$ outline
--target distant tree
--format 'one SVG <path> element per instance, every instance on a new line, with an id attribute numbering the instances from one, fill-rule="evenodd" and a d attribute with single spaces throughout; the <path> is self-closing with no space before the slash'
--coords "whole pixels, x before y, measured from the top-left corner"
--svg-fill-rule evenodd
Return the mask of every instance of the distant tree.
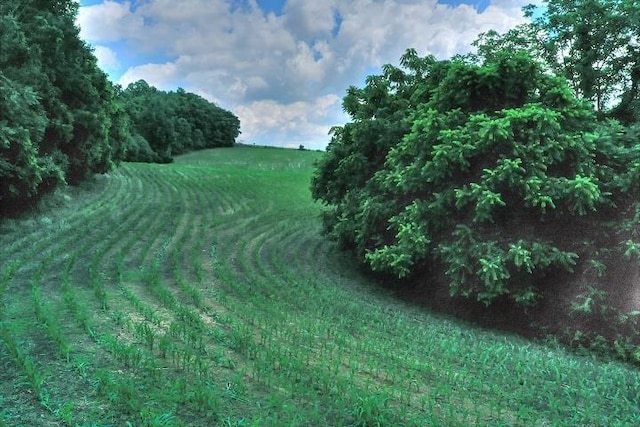
<path id="1" fill-rule="evenodd" d="M 240 132 L 240 122 L 236 116 L 195 94 L 187 92 L 180 88 L 175 92 L 165 92 L 156 89 L 143 80 L 129 85 L 122 93 L 120 98 L 131 119 L 131 126 L 134 136 L 125 156 L 128 161 L 170 162 L 173 156 L 194 150 L 227 146 L 232 146 Z"/>

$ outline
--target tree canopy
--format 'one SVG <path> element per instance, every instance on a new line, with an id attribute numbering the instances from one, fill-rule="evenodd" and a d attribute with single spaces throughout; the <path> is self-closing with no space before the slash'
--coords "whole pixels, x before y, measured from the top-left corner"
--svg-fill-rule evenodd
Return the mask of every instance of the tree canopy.
<path id="1" fill-rule="evenodd" d="M 124 157 L 128 161 L 167 162 L 172 161 L 172 156 L 199 149 L 232 146 L 240 133 L 240 122 L 234 114 L 221 108 L 199 96 L 180 89 L 174 92 L 165 92 L 150 86 L 144 79 L 131 84 L 124 90 L 120 92 L 119 97 L 131 121 L 132 138 Z"/>
<path id="2" fill-rule="evenodd" d="M 134 160 L 168 162 L 175 155 L 197 149 L 232 145 L 239 133 L 240 123 L 236 116 L 196 95 L 183 90 L 167 93 L 155 89 L 144 82 L 135 83 L 125 90 L 111 83 L 98 66 L 91 47 L 81 40 L 75 22 L 79 3 L 72 0 L 5 0 L 0 3 L 0 215 L 21 211 L 31 206 L 43 195 L 62 183 L 77 184 L 93 174 L 105 172 L 120 160 Z"/>
<path id="3" fill-rule="evenodd" d="M 30 201 L 61 182 L 78 183 L 91 173 L 106 171 L 123 151 L 121 143 L 110 130 L 116 115 L 114 111 L 114 91 L 105 74 L 98 68 L 92 51 L 78 36 L 78 30 L 74 22 L 78 4 L 73 1 L 18 1 L 11 0 L 0 3 L 0 178 L 0 205 L 3 211 Z"/>
<path id="4" fill-rule="evenodd" d="M 640 25 L 640 4 L 632 0 L 544 0 L 541 6 L 527 6 L 524 11 L 531 21 L 502 34 L 492 31 L 482 34 L 476 43 L 479 57 L 489 59 L 494 53 L 509 50 L 526 50 L 542 63 L 547 70 L 566 78 L 576 96 L 588 100 L 600 117 L 607 116 L 615 117 L 626 124 L 640 121 Z"/>
<path id="5" fill-rule="evenodd" d="M 598 96 L 580 74 L 574 75 L 578 85 L 539 60 L 542 49 L 535 39 L 515 38 L 513 33 L 503 39 L 491 36 L 488 49 L 481 39 L 479 53 L 446 61 L 417 57 L 415 50 L 407 50 L 398 67 L 386 65 L 381 75 L 368 77 L 364 88 L 349 88 L 342 104 L 352 121 L 332 130 L 332 139 L 312 179 L 313 196 L 327 205 L 324 221 L 326 231 L 344 247 L 352 249 L 370 269 L 403 278 L 419 278 L 428 272 L 435 277 L 445 277 L 452 295 L 463 295 L 489 304 L 500 297 L 510 298 L 522 306 L 537 303 L 540 280 L 561 271 L 571 271 L 579 264 L 601 265 L 604 253 L 630 257 L 638 252 L 637 233 L 640 155 L 636 126 L 626 127 L 599 114 L 592 101 Z"/>

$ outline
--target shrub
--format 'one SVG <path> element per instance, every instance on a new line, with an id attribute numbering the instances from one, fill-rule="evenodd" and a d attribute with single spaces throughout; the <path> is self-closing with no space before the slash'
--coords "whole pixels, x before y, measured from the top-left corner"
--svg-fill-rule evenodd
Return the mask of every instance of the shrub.
<path id="1" fill-rule="evenodd" d="M 575 98 L 564 80 L 547 74 L 525 52 L 496 55 L 491 61 L 480 65 L 461 59 L 438 63 L 414 59 L 414 63 L 429 64 L 429 70 L 412 68 L 413 74 L 390 73 L 370 79 L 364 94 L 373 91 L 372 81 L 380 94 L 363 98 L 351 114 L 353 122 L 336 129 L 326 157 L 319 163 L 312 185 L 315 197 L 332 207 L 325 216 L 326 230 L 344 246 L 354 248 L 362 261 L 374 270 L 405 278 L 421 274 L 428 268 L 442 269 L 452 294 L 475 298 L 487 304 L 504 295 L 525 306 L 536 302 L 539 280 L 558 271 L 572 271 L 579 261 L 588 259 L 597 248 L 610 247 L 620 251 L 624 240 L 627 253 L 634 253 L 638 215 L 632 205 L 637 198 L 640 161 L 640 147 L 629 132 L 614 121 L 598 123 L 590 105 Z M 406 105 L 401 114 L 387 121 L 387 104 Z M 361 131 L 378 127 L 384 130 L 374 134 Z M 627 234 L 611 239 L 617 230 L 625 229 Z M 345 106 L 354 92 L 352 88 L 345 99 Z M 410 80 L 411 91 L 402 90 Z M 400 85 L 394 83 L 394 77 L 399 77 Z"/>

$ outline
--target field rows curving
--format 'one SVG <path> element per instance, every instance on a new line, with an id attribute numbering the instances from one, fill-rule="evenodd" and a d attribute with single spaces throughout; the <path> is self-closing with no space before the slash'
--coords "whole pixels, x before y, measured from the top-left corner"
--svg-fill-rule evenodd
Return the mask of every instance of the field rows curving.
<path id="1" fill-rule="evenodd" d="M 320 235 L 319 207 L 310 201 L 308 183 L 316 153 L 285 150 L 238 148 L 189 154 L 170 165 L 125 164 L 83 190 L 76 190 L 52 211 L 0 224 L 2 247 L 0 254 L 0 425 L 15 426 L 137 425 L 144 426 L 279 425 L 422 425 L 621 426 L 640 424 L 640 374 L 631 367 L 568 355 L 558 350 L 474 328 L 406 304 L 364 278 L 346 256 Z"/>

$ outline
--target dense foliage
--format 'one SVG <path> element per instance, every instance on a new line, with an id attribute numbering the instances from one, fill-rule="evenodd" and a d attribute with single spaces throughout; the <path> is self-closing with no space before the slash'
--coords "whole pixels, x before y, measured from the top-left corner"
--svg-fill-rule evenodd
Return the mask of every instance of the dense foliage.
<path id="1" fill-rule="evenodd" d="M 5 0 L 0 3 L 0 214 L 19 212 L 32 205 L 44 194 L 62 183 L 77 184 L 94 173 L 104 173 L 118 160 L 171 161 L 171 156 L 195 149 L 232 145 L 239 132 L 239 121 L 235 116 L 198 96 L 181 90 L 167 94 L 139 81 L 123 91 L 112 84 L 98 66 L 91 48 L 79 38 L 79 30 L 74 23 L 79 3 L 71 0 Z"/>
<path id="2" fill-rule="evenodd" d="M 508 50 L 526 50 L 533 55 L 550 71 L 566 78 L 575 94 L 591 102 L 599 116 L 612 116 L 627 124 L 640 121 L 640 25 L 640 3 L 633 0 L 545 0 L 540 8 L 529 6 L 524 9 L 531 22 L 517 27 L 502 35 L 492 31 L 482 34 L 476 43 L 479 57 L 489 58 L 497 52 Z"/>
<path id="3" fill-rule="evenodd" d="M 553 74 L 547 64 L 537 62 L 536 39 L 525 39 L 490 40 L 492 50 L 480 44 L 479 55 L 444 61 L 418 57 L 411 49 L 401 58 L 401 68 L 385 65 L 382 76 L 370 76 L 364 89 L 349 88 L 342 104 L 352 120 L 344 126 L 334 128 L 332 140 L 313 177 L 313 197 L 326 203 L 325 228 L 342 246 L 350 248 L 372 269 L 402 278 L 421 276 L 426 270 L 446 278 L 451 294 L 472 297 L 488 304 L 504 295 L 525 306 L 537 302 L 540 279 L 560 271 L 572 271 L 576 265 L 593 265 L 602 273 L 605 255 L 637 255 L 637 205 L 640 183 L 640 147 L 637 140 L 637 127 L 603 119 L 608 115 L 601 103 L 608 91 L 592 92 L 590 84 L 582 83 L 583 75 L 576 73 L 577 84 Z M 630 103 L 623 115 L 632 118 L 637 112 Z M 538 22 L 553 22 L 553 7 L 547 19 Z M 616 115 L 624 108 L 617 104 Z M 632 84 L 624 94 L 628 99 Z"/>
<path id="4" fill-rule="evenodd" d="M 125 159 L 131 161 L 158 162 L 170 162 L 173 156 L 194 150 L 219 147 L 232 146 L 240 132 L 240 122 L 236 116 L 195 94 L 179 89 L 175 92 L 165 92 L 148 85 L 145 81 L 141 80 L 128 86 L 119 96 L 131 121 L 132 138 L 125 155 Z"/>
<path id="5" fill-rule="evenodd" d="M 114 102 L 114 91 L 105 74 L 97 67 L 96 60 L 90 49 L 78 36 L 78 30 L 74 22 L 78 3 L 70 0 L 48 1 L 24 1 L 11 0 L 0 3 L 0 178 L 0 206 L 3 211 L 29 201 L 61 182 L 77 183 L 93 172 L 105 172 L 124 149 L 112 128 L 120 121 Z"/>

